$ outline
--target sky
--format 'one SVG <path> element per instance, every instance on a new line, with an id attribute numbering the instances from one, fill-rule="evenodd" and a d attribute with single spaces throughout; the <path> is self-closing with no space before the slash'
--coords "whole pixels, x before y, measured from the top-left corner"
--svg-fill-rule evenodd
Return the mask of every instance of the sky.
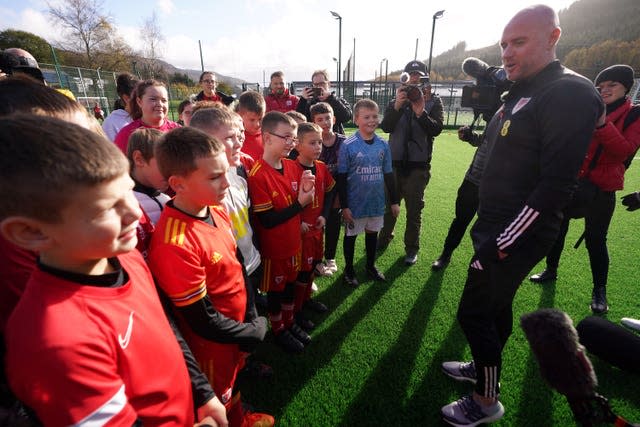
<path id="1" fill-rule="evenodd" d="M 429 56 L 434 12 L 445 9 L 443 16 L 435 22 L 435 34 L 433 42 L 433 56 L 448 50 L 461 41 L 465 41 L 469 50 L 493 45 L 497 48 L 503 27 L 518 10 L 541 1 L 531 0 L 486 0 L 478 2 L 465 0 L 434 1 L 404 0 L 390 1 L 283 0 L 102 0 L 103 12 L 111 16 L 119 34 L 135 49 L 142 50 L 140 29 L 155 11 L 165 39 L 161 47 L 161 58 L 179 68 L 201 69 L 198 42 L 201 41 L 205 69 L 252 82 L 263 84 L 274 70 L 283 70 L 288 81 L 309 80 L 315 69 L 327 69 L 335 81 L 339 41 L 339 22 L 329 11 L 334 11 L 342 17 L 342 48 L 341 63 L 344 68 L 355 47 L 356 80 L 372 79 L 381 69 L 384 74 L 387 58 L 389 71 L 400 69 L 414 58 L 418 39 L 417 57 L 426 62 Z M 48 19 L 46 0 L 0 0 L 0 31 L 10 28 L 35 33 L 53 44 L 64 39 L 64 31 Z M 564 9 L 577 0 L 547 0 L 546 4 L 557 10 Z"/>

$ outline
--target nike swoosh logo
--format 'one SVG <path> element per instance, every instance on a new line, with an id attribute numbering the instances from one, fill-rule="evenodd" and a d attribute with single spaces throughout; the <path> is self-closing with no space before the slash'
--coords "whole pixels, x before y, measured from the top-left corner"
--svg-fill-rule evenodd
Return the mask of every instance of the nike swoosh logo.
<path id="1" fill-rule="evenodd" d="M 132 332 L 133 324 L 133 318 L 134 312 L 132 311 L 129 316 L 129 320 L 127 329 L 123 338 L 121 334 L 118 334 L 118 337 L 119 343 L 122 349 L 126 349 L 128 347 L 130 340 Z"/>

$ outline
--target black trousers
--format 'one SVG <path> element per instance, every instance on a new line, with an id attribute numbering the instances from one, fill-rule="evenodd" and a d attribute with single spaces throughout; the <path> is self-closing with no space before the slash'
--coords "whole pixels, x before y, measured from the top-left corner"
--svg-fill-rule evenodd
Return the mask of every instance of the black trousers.
<path id="1" fill-rule="evenodd" d="M 442 257 L 449 258 L 453 252 L 459 245 L 466 232 L 467 228 L 477 212 L 479 202 L 478 189 L 477 185 L 466 179 L 464 179 L 459 187 L 455 204 L 455 216 L 451 224 L 445 240 L 442 252 Z"/>
<path id="2" fill-rule="evenodd" d="M 329 216 L 326 220 L 325 228 L 324 255 L 325 259 L 335 259 L 337 246 L 339 239 L 341 224 L 341 208 L 332 208 L 330 211 Z"/>
<path id="3" fill-rule="evenodd" d="M 486 397 L 498 397 L 502 351 L 512 331 L 512 304 L 517 290 L 522 281 L 530 271 L 546 254 L 556 240 L 561 220 L 559 216 L 540 223 L 537 227 L 535 234 L 526 242 L 502 260 L 495 259 L 481 260 L 476 255 L 472 258 L 467 278 L 458 309 L 457 318 L 470 346 L 477 372 L 476 393 Z M 505 228 L 507 224 L 495 224 L 478 219 L 472 229 L 471 233 L 475 249 L 479 247 L 489 239 L 495 239 Z"/>
<path id="4" fill-rule="evenodd" d="M 615 208 L 615 192 L 599 192 L 586 214 L 585 219 L 585 243 L 588 251 L 593 281 L 594 285 L 603 286 L 607 285 L 609 262 L 609 257 L 607 245 L 607 238 L 608 230 Z M 557 270 L 559 263 L 569 225 L 570 218 L 565 218 L 562 224 L 558 238 L 547 256 L 546 263 L 548 269 Z"/>

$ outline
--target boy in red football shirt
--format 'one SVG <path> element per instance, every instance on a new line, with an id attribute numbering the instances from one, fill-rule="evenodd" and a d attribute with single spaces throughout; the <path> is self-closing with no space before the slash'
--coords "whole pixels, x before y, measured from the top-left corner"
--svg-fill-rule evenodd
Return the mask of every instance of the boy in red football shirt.
<path id="1" fill-rule="evenodd" d="M 314 193 L 313 183 L 314 177 L 309 172 L 301 177 L 299 168 L 295 162 L 286 158 L 296 142 L 296 133 L 297 125 L 291 117 L 279 112 L 271 112 L 264 116 L 262 124 L 262 135 L 265 146 L 263 157 L 257 161 L 249 174 L 249 192 L 254 213 L 257 217 L 255 230 L 258 235 L 264 273 L 260 290 L 267 292 L 268 308 L 272 331 L 278 344 L 290 352 L 301 352 L 312 338 L 299 326 L 294 321 L 294 285 L 300 266 L 301 248 L 302 244 L 300 232 L 301 222 L 300 214 L 304 206 L 312 202 Z"/>
<path id="2" fill-rule="evenodd" d="M 274 425 L 273 417 L 265 414 L 244 414 L 238 392 L 234 397 L 234 382 L 243 362 L 239 345 L 250 346 L 261 342 L 266 332 L 266 318 L 257 317 L 248 323 L 244 322 L 246 306 L 246 292 L 242 267 L 237 257 L 237 248 L 227 212 L 221 204 L 229 188 L 227 173 L 229 166 L 224 147 L 218 140 L 195 128 L 183 127 L 169 132 L 162 137 L 155 150 L 158 167 L 177 194 L 165 207 L 156 226 L 149 250 L 149 265 L 159 285 L 177 308 L 185 338 L 220 399 L 226 408 L 230 426 L 239 426 L 251 419 L 262 422 L 264 426 Z"/>
<path id="3" fill-rule="evenodd" d="M 241 94 L 238 100 L 236 111 L 242 119 L 244 127 L 245 137 L 241 151 L 251 157 L 254 162 L 263 157 L 264 146 L 261 129 L 261 122 L 265 114 L 265 110 L 266 106 L 264 97 L 258 92 L 249 90 Z M 243 163 L 248 170 L 249 166 L 243 161 Z"/>
<path id="4" fill-rule="evenodd" d="M 301 214 L 302 256 L 301 266 L 295 289 L 295 304 L 296 320 L 300 326 L 307 330 L 314 328 L 314 324 L 303 316 L 301 310 L 304 304 L 307 308 L 320 313 L 325 313 L 328 309 L 324 304 L 311 298 L 314 268 L 323 260 L 323 233 L 325 224 L 335 196 L 335 182 L 328 169 L 324 163 L 318 160 L 321 153 L 323 143 L 322 130 L 317 124 L 307 123 L 300 123 L 298 127 L 298 142 L 297 146 L 298 156 L 296 160 L 301 174 L 305 171 L 310 171 L 315 178 L 315 194 L 312 202 L 304 208 Z"/>
<path id="5" fill-rule="evenodd" d="M 6 331 L 6 363 L 10 386 L 19 399 L 33 409 L 44 425 L 73 425 L 99 423 L 103 425 L 151 425 L 178 426 L 193 425 L 193 404 L 187 369 L 179 347 L 163 312 L 149 271 L 136 246 L 136 226 L 141 213 L 132 191 L 133 182 L 129 176 L 127 161 L 117 147 L 102 137 L 79 126 L 46 116 L 23 115 L 0 119 L 0 231 L 9 242 L 39 253 L 38 263 L 17 306 L 9 319 Z M 154 363 L 149 363 L 149 354 L 154 354 Z"/>

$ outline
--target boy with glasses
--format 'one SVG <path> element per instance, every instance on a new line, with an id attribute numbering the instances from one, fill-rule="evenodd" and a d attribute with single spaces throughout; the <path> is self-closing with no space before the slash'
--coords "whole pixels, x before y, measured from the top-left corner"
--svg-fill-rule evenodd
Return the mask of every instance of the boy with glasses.
<path id="1" fill-rule="evenodd" d="M 257 218 L 255 230 L 259 238 L 262 263 L 264 272 L 260 289 L 267 294 L 269 318 L 276 342 L 289 352 L 301 352 L 312 338 L 294 322 L 294 286 L 300 266 L 302 244 L 300 228 L 302 208 L 313 201 L 314 191 L 314 176 L 306 173 L 301 176 L 299 169 L 295 162 L 286 158 L 296 142 L 297 125 L 291 117 L 279 112 L 269 112 L 262 121 L 262 136 L 264 143 L 264 153 L 262 158 L 257 160 L 249 175 L 248 181 L 250 197 L 254 212 Z"/>

